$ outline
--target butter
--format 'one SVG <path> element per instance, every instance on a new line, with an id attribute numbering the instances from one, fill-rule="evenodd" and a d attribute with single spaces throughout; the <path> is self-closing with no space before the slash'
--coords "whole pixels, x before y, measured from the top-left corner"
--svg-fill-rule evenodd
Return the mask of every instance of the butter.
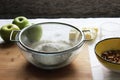
<path id="1" fill-rule="evenodd" d="M 79 39 L 80 35 L 80 33 L 76 30 L 72 29 L 69 34 L 69 40 L 71 41 L 75 41 Z"/>
<path id="2" fill-rule="evenodd" d="M 83 27 L 82 29 L 84 32 L 86 40 L 92 40 L 96 38 L 97 37 L 98 29 L 97 27 Z M 87 31 L 86 32 L 86 30 L 87 30 Z"/>

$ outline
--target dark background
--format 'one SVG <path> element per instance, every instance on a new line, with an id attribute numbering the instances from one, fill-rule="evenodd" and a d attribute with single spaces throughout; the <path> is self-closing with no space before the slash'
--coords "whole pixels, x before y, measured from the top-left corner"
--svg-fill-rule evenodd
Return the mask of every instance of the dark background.
<path id="1" fill-rule="evenodd" d="M 0 19 L 5 18 L 13 18 L 17 16 L 25 16 L 29 18 L 77 18 L 100 17 L 119 17 L 120 15 L 120 0 L 0 0 Z"/>

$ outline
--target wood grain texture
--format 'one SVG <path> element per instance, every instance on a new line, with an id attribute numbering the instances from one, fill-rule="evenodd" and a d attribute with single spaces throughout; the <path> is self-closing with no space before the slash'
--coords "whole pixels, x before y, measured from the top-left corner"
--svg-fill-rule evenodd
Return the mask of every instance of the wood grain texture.
<path id="1" fill-rule="evenodd" d="M 87 45 L 84 45 L 78 57 L 69 65 L 63 68 L 54 70 L 46 70 L 40 69 L 34 66 L 28 62 L 26 60 L 20 52 L 18 48 L 15 44 L 2 44 L 1 42 L 0 47 L 0 80 L 92 80 L 92 75 L 91 71 L 89 58 Z"/>

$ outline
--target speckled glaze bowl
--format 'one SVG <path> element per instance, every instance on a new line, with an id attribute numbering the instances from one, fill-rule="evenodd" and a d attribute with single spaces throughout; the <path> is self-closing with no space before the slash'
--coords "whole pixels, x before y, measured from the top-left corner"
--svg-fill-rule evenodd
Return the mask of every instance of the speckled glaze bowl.
<path id="1" fill-rule="evenodd" d="M 104 66 L 108 69 L 112 71 L 119 72 L 120 72 L 120 64 L 114 63 L 113 63 L 102 58 L 101 55 L 104 51 L 115 50 L 120 50 L 120 37 L 115 37 L 113 38 L 107 38 L 98 42 L 96 45 L 94 50 L 97 58 L 103 66 Z"/>
<path id="2" fill-rule="evenodd" d="M 43 22 L 45 23 L 41 23 L 35 24 L 31 26 L 25 28 L 18 32 L 18 33 L 15 40 L 16 41 L 18 46 L 25 57 L 29 62 L 38 67 L 44 69 L 55 69 L 63 67 L 71 63 L 77 56 L 80 52 L 78 51 L 80 50 L 79 48 L 84 44 L 85 40 L 83 32 L 77 28 L 71 25 L 65 23 L 53 22 Z M 42 32 L 42 33 L 40 32 L 41 30 Z M 40 46 L 42 45 L 43 47 Z"/>

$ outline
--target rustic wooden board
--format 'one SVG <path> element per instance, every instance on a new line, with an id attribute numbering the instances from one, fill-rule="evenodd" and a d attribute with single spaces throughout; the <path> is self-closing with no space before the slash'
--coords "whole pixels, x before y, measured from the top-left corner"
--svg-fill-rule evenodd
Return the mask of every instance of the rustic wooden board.
<path id="1" fill-rule="evenodd" d="M 5 44 L 1 43 L 0 46 L 0 80 L 92 80 L 92 74 L 90 64 L 88 52 L 88 48 L 86 44 L 84 45 L 82 50 L 77 58 L 69 65 L 63 68 L 55 70 L 46 70 L 40 69 L 34 66 L 28 62 L 26 60 L 20 52 L 18 48 L 15 44 Z"/>

